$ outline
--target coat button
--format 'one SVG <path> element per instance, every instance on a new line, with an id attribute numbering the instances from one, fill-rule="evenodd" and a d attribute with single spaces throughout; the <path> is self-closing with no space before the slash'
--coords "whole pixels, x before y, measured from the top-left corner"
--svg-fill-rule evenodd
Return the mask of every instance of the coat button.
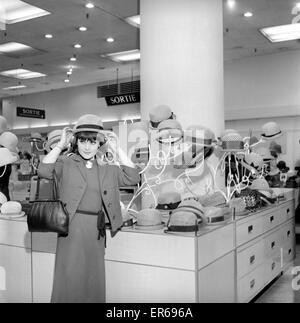
<path id="1" fill-rule="evenodd" d="M 105 191 L 104 189 L 103 194 L 106 195 L 107 193 L 106 189 Z"/>
<path id="2" fill-rule="evenodd" d="M 110 207 L 112 206 L 112 203 L 109 202 L 107 206 Z"/>

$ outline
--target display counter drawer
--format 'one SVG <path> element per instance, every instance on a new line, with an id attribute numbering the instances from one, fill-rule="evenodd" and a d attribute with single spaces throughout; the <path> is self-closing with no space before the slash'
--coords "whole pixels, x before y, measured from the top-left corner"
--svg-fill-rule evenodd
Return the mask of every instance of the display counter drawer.
<path id="1" fill-rule="evenodd" d="M 264 282 L 264 266 L 262 265 L 258 267 L 253 271 L 241 279 L 237 281 L 237 298 L 239 303 L 242 303 L 250 301 L 258 292 L 263 286 Z"/>
<path id="2" fill-rule="evenodd" d="M 293 241 L 290 241 L 290 242 L 284 245 L 282 249 L 282 256 L 283 260 L 282 265 L 284 267 L 295 258 L 295 245 Z"/>
<path id="3" fill-rule="evenodd" d="M 237 246 L 239 246 L 250 241 L 255 238 L 262 234 L 262 218 L 257 218 L 251 219 L 243 224 L 237 225 L 236 232 L 236 238 Z"/>
<path id="4" fill-rule="evenodd" d="M 264 266 L 264 283 L 267 284 L 269 283 L 275 278 L 279 275 L 282 269 L 281 266 L 281 262 L 280 255 L 275 257 L 274 257 L 265 261 Z"/>
<path id="5" fill-rule="evenodd" d="M 238 278 L 241 278 L 262 264 L 264 259 L 264 255 L 263 251 L 264 241 L 260 240 L 254 244 L 242 249 L 241 248 L 237 250 L 237 274 Z"/>
<path id="6" fill-rule="evenodd" d="M 14 220 L 0 219 L 0 244 L 8 245 L 12 246 L 28 248 L 31 248 L 31 235 L 29 231 L 28 232 L 27 222 L 24 220 L 20 221 Z M 24 219 L 26 218 L 21 218 Z"/>
<path id="7" fill-rule="evenodd" d="M 295 239 L 295 225 L 294 220 L 291 220 L 282 227 L 281 236 L 282 234 L 282 244 L 284 245 L 294 243 Z"/>
<path id="8" fill-rule="evenodd" d="M 282 246 L 282 237 L 281 231 L 280 229 L 264 237 L 264 255 L 267 260 L 275 255 L 280 255 L 280 250 Z"/>

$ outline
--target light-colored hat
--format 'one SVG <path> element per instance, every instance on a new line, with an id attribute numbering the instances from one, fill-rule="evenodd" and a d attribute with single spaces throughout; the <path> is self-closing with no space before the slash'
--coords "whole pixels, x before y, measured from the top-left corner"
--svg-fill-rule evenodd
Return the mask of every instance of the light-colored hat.
<path id="1" fill-rule="evenodd" d="M 181 202 L 181 196 L 178 192 L 174 191 L 169 191 L 171 192 L 167 192 L 161 193 L 159 194 L 157 199 L 158 203 L 156 207 L 156 209 L 161 210 L 172 210 L 176 209 Z"/>
<path id="2" fill-rule="evenodd" d="M 2 215 L 6 216 L 21 215 L 22 213 L 22 206 L 19 202 L 13 201 L 9 201 L 4 203 L 3 203 L 0 209 L 1 216 Z"/>
<path id="3" fill-rule="evenodd" d="M 156 136 L 156 140 L 157 140 L 161 143 L 173 143 L 177 142 L 181 140 L 183 136 L 183 131 L 181 126 L 179 122 L 175 120 L 169 119 L 171 120 L 166 120 L 161 122 L 158 127 L 158 133 Z"/>
<path id="4" fill-rule="evenodd" d="M 235 215 L 240 216 L 238 215 L 243 215 L 247 214 L 246 208 L 246 204 L 244 200 L 241 198 L 234 198 L 229 201 L 229 206 L 231 209 L 235 209 Z"/>
<path id="5" fill-rule="evenodd" d="M 282 136 L 282 132 L 279 126 L 276 122 L 268 122 L 262 126 L 262 132 L 261 137 L 268 140 L 277 138 L 281 136 Z"/>
<path id="6" fill-rule="evenodd" d="M 227 129 L 229 130 L 225 130 L 225 131 L 221 137 L 222 149 L 224 151 L 242 151 L 244 148 L 244 144 L 242 136 L 235 130 L 231 129 Z"/>
<path id="7" fill-rule="evenodd" d="M 252 152 L 248 154 L 245 154 L 245 162 L 249 165 L 255 167 L 259 167 L 257 168 L 261 169 L 263 165 L 263 160 L 262 156 L 256 153 Z"/>
<path id="8" fill-rule="evenodd" d="M 0 134 L 8 130 L 7 123 L 7 121 L 5 117 L 1 116 L 0 117 Z"/>
<path id="9" fill-rule="evenodd" d="M 13 153 L 6 148 L 2 147 L 0 147 L 0 167 L 14 163 L 19 159 L 18 155 L 15 153 Z"/>
<path id="10" fill-rule="evenodd" d="M 162 221 L 161 215 L 159 211 L 155 209 L 149 209 L 144 209 L 139 212 L 136 216 L 137 220 L 136 227 L 136 229 L 143 230 L 156 230 L 161 229 L 165 226 L 164 225 Z"/>
<path id="11" fill-rule="evenodd" d="M 1 192 L 0 193 L 0 208 L 1 206 L 1 205 L 7 202 L 7 199 L 5 195 Z"/>
<path id="12" fill-rule="evenodd" d="M 269 186 L 268 182 L 263 178 L 259 178 L 254 180 L 253 181 L 250 188 L 253 190 L 264 191 L 273 192 L 273 191 Z"/>
<path id="13" fill-rule="evenodd" d="M 56 145 L 60 140 L 62 132 L 62 130 L 52 130 L 47 136 L 47 140 L 45 145 L 45 149 L 49 152 L 53 147 L 53 145 Z"/>
<path id="14" fill-rule="evenodd" d="M 205 208 L 204 209 L 204 216 L 205 216 L 207 221 L 207 225 L 214 225 L 219 224 L 228 220 L 230 216 L 230 212 L 229 207 L 220 207 L 210 206 Z"/>
<path id="15" fill-rule="evenodd" d="M 91 114 L 87 114 L 80 117 L 77 122 L 73 129 L 73 133 L 84 132 L 101 132 L 103 129 L 103 124 L 99 116 Z"/>
<path id="16" fill-rule="evenodd" d="M 162 121 L 170 119 L 174 119 L 174 115 L 169 106 L 165 105 L 161 105 L 154 108 L 149 112 L 150 122 L 151 126 L 156 129 L 158 126 Z"/>
<path id="17" fill-rule="evenodd" d="M 30 136 L 29 141 L 36 142 L 41 142 L 43 139 L 42 135 L 40 133 L 36 132 L 32 132 Z"/>
<path id="18" fill-rule="evenodd" d="M 3 132 L 0 136 L 0 146 L 2 146 L 8 149 L 12 152 L 14 153 L 18 153 L 18 149 L 17 147 L 18 143 L 18 139 L 16 135 L 11 132 Z"/>
<path id="19" fill-rule="evenodd" d="M 219 192 L 213 192 L 215 193 L 203 195 L 199 196 L 199 201 L 203 207 L 214 206 L 218 206 L 223 205 L 227 202 L 226 201 L 223 195 Z"/>

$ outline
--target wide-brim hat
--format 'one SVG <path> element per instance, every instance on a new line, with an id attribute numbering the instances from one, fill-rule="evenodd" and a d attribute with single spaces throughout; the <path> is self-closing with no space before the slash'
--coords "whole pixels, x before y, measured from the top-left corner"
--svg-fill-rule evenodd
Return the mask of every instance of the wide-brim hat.
<path id="1" fill-rule="evenodd" d="M 236 131 L 232 129 L 227 129 L 229 130 L 225 130 L 224 134 L 221 137 L 221 150 L 226 151 L 230 151 L 234 152 L 236 151 L 240 151 L 244 150 L 244 142 L 242 136 Z"/>
<path id="2" fill-rule="evenodd" d="M 137 222 L 135 228 L 139 230 L 156 230 L 161 229 L 164 227 L 164 223 L 162 221 L 161 215 L 159 211 L 155 209 L 149 209 L 144 209 L 139 212 L 136 216 Z"/>
<path id="3" fill-rule="evenodd" d="M 18 143 L 18 139 L 16 135 L 11 132 L 7 131 L 5 132 L 3 132 L 0 136 L 0 146 L 2 146 L 6 148 L 10 151 L 14 153 L 18 153 L 18 151 L 19 151 L 17 147 Z"/>
<path id="4" fill-rule="evenodd" d="M 102 121 L 99 116 L 91 114 L 87 114 L 82 116 L 78 119 L 78 120 L 73 129 L 73 133 L 86 132 L 93 132 L 102 133 L 103 131 L 104 130 Z"/>
<path id="5" fill-rule="evenodd" d="M 209 206 L 204 208 L 204 216 L 206 217 L 207 225 L 215 225 L 223 223 L 229 220 L 230 218 L 230 210 L 228 206 L 224 207 Z"/>
<path id="6" fill-rule="evenodd" d="M 149 113 L 150 121 L 152 128 L 156 129 L 162 121 L 175 118 L 175 117 L 170 107 L 166 105 L 159 105 L 151 110 Z"/>
<path id="7" fill-rule="evenodd" d="M 177 208 L 181 202 L 181 196 L 178 192 L 174 191 L 169 191 L 171 192 L 164 192 L 159 194 L 157 200 L 158 205 L 157 203 L 156 209 L 168 211 L 169 210 L 173 210 Z"/>
<path id="8" fill-rule="evenodd" d="M 166 144 L 171 143 L 175 143 L 181 140 L 183 136 L 183 131 L 181 126 L 179 122 L 175 120 L 170 119 L 161 122 L 158 127 L 158 132 L 155 136 L 155 138 L 158 142 Z"/>
<path id="9" fill-rule="evenodd" d="M 57 144 L 60 140 L 62 132 L 62 130 L 52 130 L 47 136 L 45 147 L 45 148 L 49 153 L 50 149 L 51 151 L 52 145 Z"/>
<path id="10" fill-rule="evenodd" d="M 1 116 L 0 117 L 0 134 L 8 130 L 7 121 L 5 117 Z"/>
<path id="11" fill-rule="evenodd" d="M 261 137 L 267 140 L 269 140 L 281 137 L 283 134 L 279 126 L 276 122 L 269 122 L 267 123 L 266 123 L 262 126 L 262 130 Z"/>
<path id="12" fill-rule="evenodd" d="M 19 158 L 17 154 L 15 153 L 13 153 L 6 148 L 1 148 L 0 146 L 0 167 L 11 164 L 15 163 Z"/>
<path id="13" fill-rule="evenodd" d="M 267 181 L 263 178 L 258 178 L 254 180 L 253 181 L 250 187 L 253 190 L 272 192 L 270 193 L 274 192 L 273 191 L 270 187 Z"/>
<path id="14" fill-rule="evenodd" d="M 22 204 L 16 201 L 9 201 L 4 203 L 1 205 L 0 210 L 1 215 L 6 216 L 16 216 L 20 215 L 20 216 L 24 214 L 24 212 L 22 212 Z"/>

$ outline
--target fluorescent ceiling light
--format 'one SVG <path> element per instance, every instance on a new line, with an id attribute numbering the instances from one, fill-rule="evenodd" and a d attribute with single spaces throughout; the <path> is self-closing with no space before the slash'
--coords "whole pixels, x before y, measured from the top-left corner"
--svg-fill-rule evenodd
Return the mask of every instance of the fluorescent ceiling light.
<path id="1" fill-rule="evenodd" d="M 94 8 L 94 4 L 90 2 L 88 2 L 85 6 L 85 7 L 90 9 Z"/>
<path id="2" fill-rule="evenodd" d="M 279 26 L 269 27 L 261 29 L 260 30 L 261 33 L 272 42 L 279 42 L 300 39 L 300 24 L 296 22 L 296 24 L 283 25 Z"/>
<path id="3" fill-rule="evenodd" d="M 126 22 L 134 26 L 139 28 L 140 26 L 140 15 L 136 15 L 134 16 L 128 17 L 124 20 L 128 21 Z"/>
<path id="4" fill-rule="evenodd" d="M 83 26 L 81 26 L 77 29 L 79 29 L 79 31 L 87 31 L 87 27 Z"/>
<path id="5" fill-rule="evenodd" d="M 46 38 L 50 39 L 54 37 L 53 36 L 52 34 L 46 34 L 45 37 Z"/>
<path id="6" fill-rule="evenodd" d="M 110 37 L 109 37 L 105 40 L 110 43 L 113 42 L 114 42 L 114 38 Z"/>
<path id="7" fill-rule="evenodd" d="M 19 0 L 1 0 L 1 7 L 3 8 L 4 12 L 4 16 L 1 20 L 5 21 L 6 24 L 12 24 L 27 20 L 28 20 L 51 14 L 49 12 L 42 9 Z"/>
<path id="8" fill-rule="evenodd" d="M 11 77 L 19 79 L 25 79 L 36 78 L 46 76 L 46 75 L 41 73 L 35 72 L 29 70 L 21 69 L 15 69 L 13 70 L 9 70 L 1 72 L 0 71 L 0 75 Z"/>
<path id="9" fill-rule="evenodd" d="M 129 61 L 138 60 L 140 59 L 140 51 L 137 49 L 133 50 L 127 51 L 122 52 L 114 53 L 103 55 L 102 56 L 102 57 L 106 57 L 112 59 L 113 61 L 120 62 L 125 62 Z"/>
<path id="10" fill-rule="evenodd" d="M 5 90 L 14 90 L 28 87 L 25 85 L 18 85 L 16 86 L 12 86 L 4 88 L 2 89 Z"/>
<path id="11" fill-rule="evenodd" d="M 248 18 L 253 16 L 253 13 L 251 12 L 246 12 L 243 14 L 245 15 L 243 16 Z"/>
<path id="12" fill-rule="evenodd" d="M 33 50 L 33 48 L 29 46 L 25 45 L 21 43 L 11 42 L 8 43 L 0 44 L 0 53 L 8 53 L 25 50 Z"/>

